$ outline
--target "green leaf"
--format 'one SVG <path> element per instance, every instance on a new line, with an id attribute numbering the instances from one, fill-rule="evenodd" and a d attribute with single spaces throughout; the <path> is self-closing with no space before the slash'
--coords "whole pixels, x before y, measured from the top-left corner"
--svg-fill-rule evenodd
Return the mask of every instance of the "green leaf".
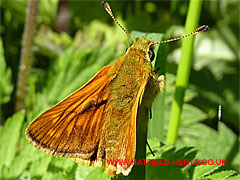
<path id="1" fill-rule="evenodd" d="M 61 173 L 62 172 L 56 173 L 51 172 L 47 172 L 42 176 L 42 180 L 54 180 L 52 179 L 57 180 L 61 180 L 65 179 Z"/>
<path id="2" fill-rule="evenodd" d="M 193 180 L 198 180 L 196 179 L 202 178 L 207 175 L 214 171 L 220 167 L 220 165 L 199 165 L 201 166 L 197 166 L 195 169 L 194 167 Z"/>
<path id="3" fill-rule="evenodd" d="M 65 33 L 60 35 L 58 33 L 54 32 L 48 27 L 44 25 L 42 25 L 38 30 L 34 39 L 34 41 L 38 48 L 38 53 L 45 55 L 51 58 L 51 57 L 55 57 L 61 55 L 64 49 L 65 48 L 69 47 L 71 44 L 71 40 L 70 36 L 68 36 Z M 67 42 L 66 40 L 65 40 L 63 39 L 67 39 Z"/>
<path id="4" fill-rule="evenodd" d="M 165 180 L 176 179 L 176 176 L 178 180 L 187 180 L 187 177 L 185 173 L 179 168 L 174 165 L 147 165 L 147 173 L 146 180 L 159 180 L 157 179 Z"/>
<path id="5" fill-rule="evenodd" d="M 35 164 L 42 159 L 45 159 L 50 158 L 52 157 L 38 150 L 29 143 L 25 136 L 24 130 L 25 132 L 25 125 L 22 129 L 21 145 L 19 151 L 19 152 L 12 161 L 10 165 L 9 166 L 5 166 L 3 170 L 2 171 L 2 176 L 6 178 L 15 178 L 20 176 L 21 175 L 23 177 L 28 176 L 32 176 L 32 172 L 28 171 L 26 171 L 28 164 L 31 164 L 32 166 L 31 162 L 35 163 Z"/>
<path id="6" fill-rule="evenodd" d="M 227 165 L 234 163 L 238 165 L 240 161 L 239 157 L 240 158 L 238 150 L 238 145 L 239 141 L 237 137 L 225 124 L 219 122 L 218 131 L 215 130 L 205 125 L 200 123 L 196 123 L 188 126 L 182 127 L 181 128 L 179 133 L 181 137 L 181 142 L 187 145 L 190 145 L 195 147 L 201 149 L 202 152 L 199 154 L 198 158 L 201 159 L 227 159 Z M 180 145 L 180 140 L 179 143 Z"/>
<path id="7" fill-rule="evenodd" d="M 9 166 L 12 161 L 14 158 L 17 152 L 17 145 L 18 145 L 23 119 L 24 121 L 24 111 L 20 111 L 16 113 L 10 118 L 8 118 L 4 126 L 0 130 L 0 140 L 1 144 L 0 149 L 0 159 L 1 159 L 0 163 L 0 167 L 3 165 Z"/>
<path id="8" fill-rule="evenodd" d="M 0 72 L 0 104 L 7 103 L 10 99 L 12 97 L 10 97 L 13 90 L 13 85 L 11 83 L 12 74 L 11 69 L 7 68 L 4 56 L 3 43 L 1 37 L 0 39 Z"/>
<path id="9" fill-rule="evenodd" d="M 52 156 L 46 155 L 36 161 L 33 162 L 31 166 L 30 171 L 31 176 L 42 176 L 47 172 L 48 166 L 51 160 Z"/>
<path id="10" fill-rule="evenodd" d="M 184 104 L 181 118 L 181 125 L 188 125 L 186 124 L 192 125 L 192 123 L 195 123 L 203 120 L 207 118 L 207 117 L 206 113 L 205 113 L 195 106 L 188 104 Z"/>
<path id="11" fill-rule="evenodd" d="M 97 179 L 106 180 L 110 180 L 110 176 L 109 176 L 104 173 L 104 169 L 102 168 L 98 168 L 90 167 L 82 165 L 79 164 L 76 171 L 76 175 L 75 179 L 78 180 L 88 180 Z"/>
<path id="12" fill-rule="evenodd" d="M 228 178 L 225 180 L 239 180 L 240 179 L 240 175 L 238 174 L 239 175 L 235 175 Z"/>
<path id="13" fill-rule="evenodd" d="M 215 173 L 214 173 L 206 177 L 212 180 L 224 180 L 232 175 L 236 173 L 236 171 L 230 170 L 225 170 L 227 171 L 223 171 Z"/>
<path id="14" fill-rule="evenodd" d="M 177 150 L 174 148 L 170 148 L 170 150 L 167 146 L 163 146 L 159 152 L 157 152 L 155 157 L 153 158 L 156 159 L 161 159 L 161 165 L 159 161 L 158 160 L 155 164 L 159 164 L 154 166 L 154 162 L 147 165 L 147 174 L 146 179 L 152 180 L 153 179 L 161 179 L 165 180 L 174 179 L 177 177 L 177 179 L 182 180 L 188 179 L 189 175 L 189 174 L 186 170 L 182 169 L 184 167 L 188 164 L 183 162 L 181 163 L 185 165 L 169 164 L 174 162 L 172 161 L 174 160 L 176 164 L 176 161 L 182 159 L 193 159 L 196 155 L 197 151 L 192 148 L 194 147 L 184 147 Z M 161 152 L 163 149 L 165 151 Z M 167 161 L 165 163 L 164 159 L 165 160 Z"/>
<path id="15" fill-rule="evenodd" d="M 50 167 L 48 168 L 55 170 L 53 169 L 57 170 L 62 169 L 64 171 L 70 171 L 76 163 L 72 160 L 74 159 L 66 158 L 52 157 L 52 159 L 50 163 Z"/>
<path id="16" fill-rule="evenodd" d="M 58 4 L 58 0 L 47 0 L 43 1 L 40 1 L 39 4 L 39 17 L 37 18 L 41 18 L 41 21 L 45 22 L 42 24 L 46 24 L 51 25 L 55 23 L 56 21 L 57 10 Z"/>

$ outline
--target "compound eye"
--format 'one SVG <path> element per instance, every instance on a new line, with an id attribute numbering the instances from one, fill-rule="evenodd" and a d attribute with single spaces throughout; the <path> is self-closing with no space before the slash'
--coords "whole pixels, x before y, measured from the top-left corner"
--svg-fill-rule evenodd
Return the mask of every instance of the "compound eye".
<path id="1" fill-rule="evenodd" d="M 127 54 L 129 50 L 132 46 L 134 44 L 130 43 L 132 44 L 128 44 L 130 45 L 126 48 L 125 53 L 126 54 Z"/>
<path id="2" fill-rule="evenodd" d="M 155 57 L 155 53 L 154 53 L 153 49 L 150 48 L 148 52 L 151 63 L 153 61 Z"/>
<path id="3" fill-rule="evenodd" d="M 128 51 L 129 47 L 127 47 L 125 51 L 125 55 Z"/>

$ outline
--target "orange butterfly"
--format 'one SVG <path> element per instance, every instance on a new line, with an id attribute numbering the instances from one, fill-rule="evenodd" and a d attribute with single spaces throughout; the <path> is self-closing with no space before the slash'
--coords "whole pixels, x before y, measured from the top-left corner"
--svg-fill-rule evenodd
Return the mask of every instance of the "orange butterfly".
<path id="1" fill-rule="evenodd" d="M 123 160 L 127 159 L 131 161 L 135 159 L 136 143 L 136 128 L 138 109 L 141 104 L 147 111 L 151 108 L 153 100 L 157 93 L 163 90 L 164 84 L 164 76 L 156 77 L 152 67 L 151 62 L 154 58 L 153 45 L 173 41 L 181 38 L 158 42 L 154 42 L 150 39 L 140 38 L 135 39 L 117 22 L 107 2 L 103 2 L 105 8 L 118 25 L 122 28 L 133 41 L 133 43 L 127 50 L 126 54 L 116 60 L 113 65 L 106 66 L 101 70 L 84 86 L 36 118 L 29 126 L 26 130 L 26 136 L 33 146 L 46 153 L 56 156 L 73 158 L 76 162 L 86 165 L 92 165 L 99 168 L 105 164 L 105 172 L 111 176 L 118 174 L 129 175 L 133 164 L 115 165 L 108 164 L 104 161 L 108 159 Z M 185 37 L 207 29 L 203 26 L 192 33 L 184 36 Z"/>

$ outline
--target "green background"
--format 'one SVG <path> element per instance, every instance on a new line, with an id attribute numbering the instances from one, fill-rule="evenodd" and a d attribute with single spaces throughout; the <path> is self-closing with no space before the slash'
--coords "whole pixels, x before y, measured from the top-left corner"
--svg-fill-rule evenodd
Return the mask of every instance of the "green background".
<path id="1" fill-rule="evenodd" d="M 108 178 L 101 169 L 90 168 L 76 164 L 70 159 L 52 157 L 37 150 L 29 144 L 24 135 L 24 131 L 29 123 L 38 115 L 80 87 L 104 66 L 112 63 L 114 59 L 124 53 L 126 48 L 131 42 L 126 35 L 113 21 L 99 1 L 68 1 L 67 21 L 67 32 L 57 33 L 56 23 L 59 13 L 57 0 L 40 0 L 38 14 L 36 20 L 36 30 L 34 38 L 32 68 L 29 76 L 25 100 L 25 111 L 15 112 L 17 79 L 27 5 L 27 1 L 5 1 L 0 1 L 1 12 L 0 69 L 1 110 L 0 115 L 0 179 L 18 179 L 22 178 L 41 179 L 79 179 Z M 227 178 L 239 170 L 240 155 L 239 150 L 239 2 L 234 0 L 224 0 L 220 1 L 203 1 L 199 25 L 207 24 L 211 28 L 205 32 L 197 34 L 194 42 L 193 61 L 188 88 L 185 95 L 176 148 L 167 148 L 166 137 L 175 87 L 177 69 L 181 55 L 181 40 L 158 48 L 157 60 L 166 59 L 166 85 L 165 92 L 157 97 L 153 105 L 153 120 L 150 120 L 148 131 L 148 141 L 155 153 L 157 158 L 168 158 L 187 157 L 203 159 L 227 159 L 228 165 L 223 167 L 210 166 L 207 170 L 201 167 L 172 167 L 148 166 L 146 179 L 171 179 L 175 177 L 182 179 L 214 178 L 218 175 Z M 185 1 L 111 1 L 109 3 L 116 17 L 128 32 L 137 31 L 135 36 L 142 36 L 141 32 L 154 35 L 153 40 L 161 40 L 163 35 L 167 39 L 185 34 L 184 28 L 189 2 Z M 159 118 L 159 103 L 164 95 L 164 112 Z M 153 158 L 148 151 L 146 157 Z M 236 180 L 239 176 L 233 176 Z M 217 115 L 220 110 L 221 116 Z"/>

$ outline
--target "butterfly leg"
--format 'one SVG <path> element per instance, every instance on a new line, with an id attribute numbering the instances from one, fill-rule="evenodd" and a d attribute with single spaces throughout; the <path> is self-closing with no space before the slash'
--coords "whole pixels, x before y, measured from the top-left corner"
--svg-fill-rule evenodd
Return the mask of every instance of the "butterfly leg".
<path id="1" fill-rule="evenodd" d="M 150 116 L 149 114 L 151 120 L 152 118 L 152 108 L 150 108 L 149 112 Z"/>

